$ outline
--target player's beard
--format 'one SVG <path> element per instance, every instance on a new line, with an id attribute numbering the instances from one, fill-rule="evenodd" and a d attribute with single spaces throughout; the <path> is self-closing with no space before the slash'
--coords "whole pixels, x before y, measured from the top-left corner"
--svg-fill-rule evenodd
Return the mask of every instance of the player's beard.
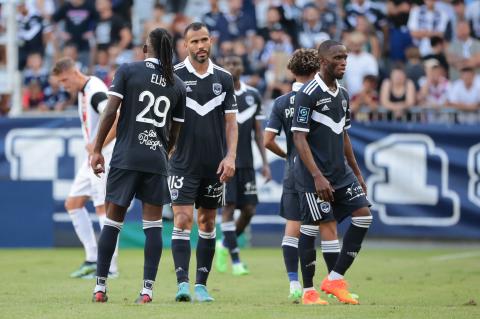
<path id="1" fill-rule="evenodd" d="M 202 64 L 209 60 L 210 51 L 209 50 L 205 50 L 203 51 L 207 54 L 205 54 L 205 58 L 200 58 L 198 57 L 198 53 L 194 53 L 192 56 L 193 59 L 197 62 Z"/>

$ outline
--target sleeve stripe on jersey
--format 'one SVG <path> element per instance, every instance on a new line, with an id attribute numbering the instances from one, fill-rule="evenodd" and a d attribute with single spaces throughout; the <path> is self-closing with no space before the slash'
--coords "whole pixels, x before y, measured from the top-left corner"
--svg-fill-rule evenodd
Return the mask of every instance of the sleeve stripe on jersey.
<path id="1" fill-rule="evenodd" d="M 264 129 L 266 130 L 264 131 L 269 131 L 275 133 L 279 133 L 279 131 L 273 128 L 268 127 Z"/>
<path id="2" fill-rule="evenodd" d="M 292 126 L 291 131 L 297 131 L 306 132 L 310 132 L 310 130 L 306 128 L 294 127 L 293 128 Z"/>
<path id="3" fill-rule="evenodd" d="M 309 95 L 319 86 L 317 82 L 315 81 L 313 86 L 311 86 L 308 90 L 304 90 L 304 92 L 308 95 Z"/>
<path id="4" fill-rule="evenodd" d="M 306 93 L 314 84 L 315 86 L 316 81 L 312 81 L 304 88 L 303 92 Z"/>
<path id="5" fill-rule="evenodd" d="M 116 92 L 110 91 L 108 91 L 108 94 L 111 95 L 119 97 L 121 99 L 123 99 L 124 96 L 121 94 Z"/>
<path id="6" fill-rule="evenodd" d="M 258 120 L 262 120 L 266 119 L 266 116 L 264 115 L 259 115 L 255 116 L 255 119 Z"/>
<path id="7" fill-rule="evenodd" d="M 225 69 L 222 68 L 214 64 L 213 63 L 213 68 L 217 69 L 218 70 L 222 71 L 230 75 L 231 75 L 231 73 Z"/>
<path id="8" fill-rule="evenodd" d="M 182 63 L 180 63 L 174 66 L 174 69 L 175 71 L 185 67 L 185 65 L 183 61 Z"/>
<path id="9" fill-rule="evenodd" d="M 238 110 L 225 110 L 225 113 L 238 113 Z"/>
<path id="10" fill-rule="evenodd" d="M 346 129 L 350 129 L 351 127 L 350 123 L 349 125 L 347 125 L 343 128 Z"/>
<path id="11" fill-rule="evenodd" d="M 174 121 L 183 123 L 185 120 L 180 118 L 172 117 L 173 122 Z"/>

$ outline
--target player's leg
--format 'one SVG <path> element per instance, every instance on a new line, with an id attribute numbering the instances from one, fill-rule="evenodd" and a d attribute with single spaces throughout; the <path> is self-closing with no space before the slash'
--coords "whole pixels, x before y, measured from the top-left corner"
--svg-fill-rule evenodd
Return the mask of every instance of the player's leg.
<path id="1" fill-rule="evenodd" d="M 107 180 L 105 204 L 106 202 L 106 216 L 105 223 L 98 242 L 98 255 L 97 260 L 96 283 L 94 291 L 94 297 L 93 301 L 98 302 L 105 302 L 107 299 L 106 294 L 107 280 L 113 255 L 117 246 L 118 236 L 121 230 L 127 209 L 135 193 L 141 176 L 138 172 L 116 168 L 111 168 Z"/>
<path id="2" fill-rule="evenodd" d="M 321 305 L 328 304 L 327 302 L 321 299 L 313 284 L 313 280 L 315 273 L 316 257 L 315 240 L 318 234 L 320 221 L 324 220 L 316 200 L 316 194 L 312 193 L 299 193 L 300 208 L 302 215 L 302 224 L 300 228 L 299 251 L 300 262 L 302 273 L 302 277 L 304 289 L 302 301 L 303 304 L 316 304 Z"/>
<path id="3" fill-rule="evenodd" d="M 211 270 L 213 260 L 215 252 L 216 232 L 215 225 L 216 209 L 211 209 L 201 207 L 197 210 L 198 216 L 197 222 L 199 235 L 196 253 L 196 258 L 197 266 L 195 286 L 195 299 L 200 302 L 207 302 L 215 300 L 208 294 L 206 287 L 209 274 Z"/>
<path id="4" fill-rule="evenodd" d="M 285 228 L 284 236 L 282 242 L 282 249 L 285 266 L 289 281 L 290 287 L 289 299 L 294 303 L 298 303 L 302 296 L 302 287 L 299 281 L 298 276 L 298 262 L 299 264 L 298 246 L 300 231 L 301 222 L 294 220 L 287 220 Z"/>
<path id="5" fill-rule="evenodd" d="M 118 269 L 118 240 L 117 243 L 112 259 L 111 264 L 109 271 L 109 278 L 117 278 L 119 274 Z M 99 222 L 100 230 L 102 230 L 104 226 L 106 218 L 106 206 L 104 202 L 104 200 L 102 205 L 95 205 L 95 199 L 94 201 L 95 209 Z"/>
<path id="6" fill-rule="evenodd" d="M 68 196 L 65 202 L 65 208 L 69 214 L 76 233 L 85 250 L 85 262 L 75 271 L 69 276 L 78 278 L 95 273 L 97 254 L 97 242 L 91 219 L 85 205 L 89 199 L 92 191 L 90 183 L 90 170 L 87 159 L 85 160 L 77 172 Z"/>
<path id="7" fill-rule="evenodd" d="M 337 225 L 335 221 L 324 223 L 320 224 L 320 229 L 321 245 L 322 253 L 327 269 L 327 274 L 332 271 L 337 261 L 338 257 L 340 253 L 340 246 L 338 238 L 337 229 Z"/>
<path id="8" fill-rule="evenodd" d="M 241 169 L 237 172 L 239 173 L 238 182 L 238 187 L 239 191 L 238 195 L 237 206 L 241 208 L 241 213 L 239 217 L 236 222 L 236 234 L 238 238 L 245 231 L 246 227 L 250 224 L 251 220 L 255 214 L 256 210 L 256 206 L 258 203 L 257 191 L 255 175 L 255 169 Z"/>
<path id="9" fill-rule="evenodd" d="M 235 204 L 229 198 L 232 191 L 232 188 L 227 185 L 226 191 L 227 193 L 226 199 L 227 203 L 222 209 L 222 219 L 221 228 L 223 236 L 223 240 L 217 240 L 217 250 L 216 255 L 215 264 L 217 271 L 222 272 L 226 272 L 228 265 L 228 255 L 230 254 L 233 263 L 240 263 L 238 248 L 236 233 L 235 234 L 236 229 L 234 217 Z"/>
<path id="10" fill-rule="evenodd" d="M 255 214 L 256 210 L 256 205 L 252 204 L 249 204 L 242 206 L 241 213 L 239 217 L 236 221 L 236 233 L 237 237 L 241 235 L 245 231 L 246 227 L 250 224 L 251 220 Z"/>

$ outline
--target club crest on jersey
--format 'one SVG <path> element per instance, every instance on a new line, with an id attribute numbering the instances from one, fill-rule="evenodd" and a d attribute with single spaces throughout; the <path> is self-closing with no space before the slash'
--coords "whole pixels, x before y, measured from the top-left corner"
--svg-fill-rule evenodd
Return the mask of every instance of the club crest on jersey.
<path id="1" fill-rule="evenodd" d="M 342 107 L 344 111 L 345 112 L 346 112 L 347 106 L 347 101 L 346 100 L 342 100 Z"/>
<path id="2" fill-rule="evenodd" d="M 309 114 L 310 110 L 308 107 L 300 106 L 298 112 L 297 117 L 297 121 L 298 123 L 302 123 L 307 124 L 308 122 Z"/>
<path id="3" fill-rule="evenodd" d="M 213 89 L 213 93 L 216 95 L 220 95 L 222 92 L 222 84 L 220 83 L 213 83 L 212 87 Z"/>
<path id="4" fill-rule="evenodd" d="M 252 105 L 255 103 L 254 98 L 253 96 L 249 95 L 248 94 L 245 98 L 246 103 L 251 106 Z"/>

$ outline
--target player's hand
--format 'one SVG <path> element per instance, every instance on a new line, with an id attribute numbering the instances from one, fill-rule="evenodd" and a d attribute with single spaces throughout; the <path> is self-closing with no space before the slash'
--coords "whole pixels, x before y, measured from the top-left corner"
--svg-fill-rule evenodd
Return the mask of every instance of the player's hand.
<path id="1" fill-rule="evenodd" d="M 232 156 L 227 156 L 221 161 L 217 170 L 217 174 L 221 174 L 220 177 L 220 182 L 226 182 L 232 178 L 234 176 L 235 172 L 235 160 Z"/>
<path id="2" fill-rule="evenodd" d="M 360 174 L 358 177 L 357 175 L 358 182 L 359 180 L 359 183 L 363 190 L 366 196 L 367 194 L 367 186 L 362 176 Z"/>
<path id="3" fill-rule="evenodd" d="M 314 180 L 316 192 L 320 199 L 324 201 L 333 202 L 334 198 L 333 194 L 334 190 L 330 183 L 322 174 L 314 176 Z"/>
<path id="4" fill-rule="evenodd" d="M 272 178 L 271 172 L 270 168 L 268 164 L 264 164 L 261 171 L 262 175 L 265 179 L 265 183 L 268 183 Z"/>
<path id="5" fill-rule="evenodd" d="M 98 177 L 100 177 L 99 173 L 100 174 L 105 172 L 105 164 L 103 155 L 100 153 L 94 152 L 91 157 L 90 164 L 93 170 L 95 175 Z"/>

